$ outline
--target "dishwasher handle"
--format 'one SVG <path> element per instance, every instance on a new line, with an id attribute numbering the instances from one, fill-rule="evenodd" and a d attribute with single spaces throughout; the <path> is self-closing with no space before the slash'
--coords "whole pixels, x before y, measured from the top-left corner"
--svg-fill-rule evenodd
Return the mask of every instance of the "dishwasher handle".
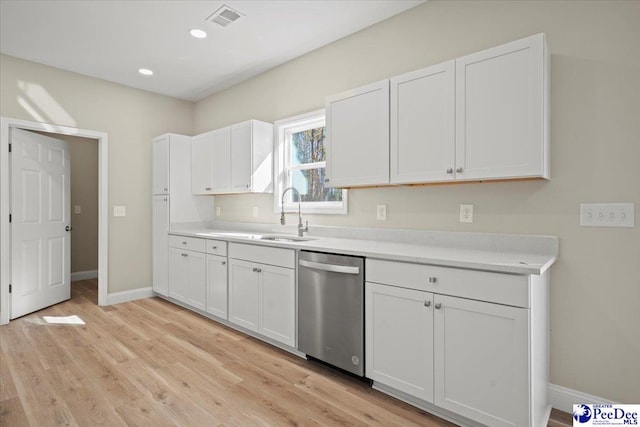
<path id="1" fill-rule="evenodd" d="M 356 275 L 360 274 L 360 267 L 338 265 L 321 263 L 310 261 L 303 260 L 299 260 L 299 265 L 305 267 L 313 269 L 326 271 L 347 274 L 351 274 Z"/>

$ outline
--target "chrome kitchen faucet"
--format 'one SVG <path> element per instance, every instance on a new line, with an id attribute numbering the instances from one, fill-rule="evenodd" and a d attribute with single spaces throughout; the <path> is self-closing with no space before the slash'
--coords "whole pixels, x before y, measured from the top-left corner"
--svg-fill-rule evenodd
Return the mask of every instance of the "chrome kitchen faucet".
<path id="1" fill-rule="evenodd" d="M 281 207 L 281 215 L 280 219 L 281 225 L 285 225 L 285 221 L 284 200 L 285 194 L 290 190 L 294 191 L 297 196 L 298 200 L 298 214 L 299 218 L 298 229 L 298 237 L 304 237 L 304 232 L 308 232 L 308 221 L 306 221 L 306 225 L 304 227 L 302 223 L 301 210 L 301 205 L 300 194 L 296 188 L 292 187 L 289 187 L 284 190 L 282 194 Z"/>

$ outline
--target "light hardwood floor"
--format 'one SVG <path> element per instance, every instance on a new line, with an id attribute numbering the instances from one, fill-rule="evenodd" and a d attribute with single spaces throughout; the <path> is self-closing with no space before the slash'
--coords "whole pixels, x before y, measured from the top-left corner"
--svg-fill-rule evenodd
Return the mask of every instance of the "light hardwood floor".
<path id="1" fill-rule="evenodd" d="M 361 382 L 318 364 L 301 359 L 158 298 L 148 299 L 106 307 L 97 306 L 97 284 L 95 280 L 73 282 L 71 300 L 16 320 L 0 328 L 0 425 L 4 427 L 69 425 L 88 426 L 209 426 L 222 425 L 255 426 L 312 425 L 446 426 L 452 424 L 377 392 Z M 44 324 L 43 315 L 64 316 L 76 314 L 87 323 L 80 326 Z M 556 413 L 549 426 L 570 425 L 564 413 Z"/>

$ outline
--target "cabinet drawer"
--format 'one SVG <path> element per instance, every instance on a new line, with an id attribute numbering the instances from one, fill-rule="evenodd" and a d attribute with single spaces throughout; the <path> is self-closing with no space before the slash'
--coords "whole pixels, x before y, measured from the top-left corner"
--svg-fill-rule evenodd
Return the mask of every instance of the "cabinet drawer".
<path id="1" fill-rule="evenodd" d="M 169 235 L 169 247 L 171 247 L 201 252 L 205 252 L 205 240 L 203 239 L 173 235 Z"/>
<path id="2" fill-rule="evenodd" d="M 434 266 L 419 264 L 366 259 L 366 281 L 448 295 L 521 307 L 529 307 L 529 277 L 516 275 Z"/>
<path id="3" fill-rule="evenodd" d="M 227 242 L 218 240 L 206 240 L 206 253 L 214 255 L 225 256 L 227 255 Z"/>
<path id="4" fill-rule="evenodd" d="M 261 263 L 289 268 L 295 268 L 295 255 L 294 250 L 277 248 L 271 247 L 245 244 L 229 243 L 228 253 L 230 258 L 232 258 Z"/>

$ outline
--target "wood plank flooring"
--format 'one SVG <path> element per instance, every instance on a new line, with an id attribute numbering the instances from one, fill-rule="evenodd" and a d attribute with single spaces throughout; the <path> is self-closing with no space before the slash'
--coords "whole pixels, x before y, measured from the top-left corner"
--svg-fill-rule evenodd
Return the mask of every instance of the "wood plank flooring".
<path id="1" fill-rule="evenodd" d="M 97 280 L 73 282 L 71 300 L 18 319 L 0 328 L 0 425 L 4 427 L 23 426 L 271 426 L 297 425 L 344 426 L 448 426 L 452 424 L 369 388 L 366 384 L 316 363 L 304 360 L 158 298 L 147 299 L 105 307 L 97 306 Z M 75 314 L 83 319 L 87 325 L 50 325 L 41 320 L 43 315 L 66 316 Z M 558 411 L 548 425 L 556 427 L 570 425 L 571 419 Z"/>

